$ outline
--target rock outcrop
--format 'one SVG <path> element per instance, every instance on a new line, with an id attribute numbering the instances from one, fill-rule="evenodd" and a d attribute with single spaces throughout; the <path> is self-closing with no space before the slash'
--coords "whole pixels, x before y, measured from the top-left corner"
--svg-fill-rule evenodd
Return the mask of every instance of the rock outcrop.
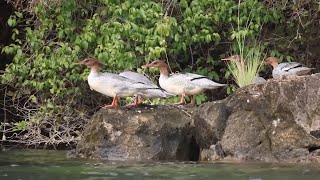
<path id="1" fill-rule="evenodd" d="M 320 162 L 320 73 L 309 76 L 295 77 L 278 80 L 268 80 L 264 85 L 253 85 L 241 88 L 224 100 L 206 103 L 197 108 L 191 115 L 186 110 L 172 106 L 153 106 L 137 108 L 102 109 L 94 115 L 85 132 L 84 137 L 72 154 L 82 157 L 97 158 L 113 160 L 181 160 L 185 161 L 194 160 L 210 161 L 215 160 L 256 160 L 268 162 Z"/>
<path id="2" fill-rule="evenodd" d="M 77 148 L 73 151 L 69 152 L 69 155 L 78 157 L 93 158 L 112 160 L 179 160 L 183 161 L 197 160 L 200 148 L 196 145 L 194 135 L 194 128 L 191 124 L 191 118 L 189 113 L 181 109 L 170 106 L 145 106 L 147 107 L 129 108 L 124 107 L 116 109 L 102 109 L 95 114 L 85 130 L 82 140 L 78 143 Z"/>
<path id="3" fill-rule="evenodd" d="M 320 138 L 319 134 L 320 128 L 320 75 L 316 74 L 310 76 L 294 77 L 278 80 L 269 80 L 265 85 L 250 86 L 240 89 L 223 101 L 207 103 L 199 107 L 198 111 L 194 113 L 193 117 L 195 125 L 196 139 L 200 146 L 201 151 L 200 160 L 234 159 L 241 160 L 257 160 L 269 162 L 285 162 L 315 161 L 320 162 Z"/>

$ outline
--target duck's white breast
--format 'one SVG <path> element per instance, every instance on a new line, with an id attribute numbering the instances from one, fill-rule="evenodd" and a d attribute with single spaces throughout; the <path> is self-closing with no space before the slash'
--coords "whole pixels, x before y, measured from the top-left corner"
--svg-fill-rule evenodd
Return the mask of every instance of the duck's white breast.
<path id="1" fill-rule="evenodd" d="M 88 77 L 88 83 L 91 89 L 92 89 L 107 96 L 112 97 L 116 95 L 116 89 L 108 80 L 108 78 L 95 73 L 90 73 Z"/>

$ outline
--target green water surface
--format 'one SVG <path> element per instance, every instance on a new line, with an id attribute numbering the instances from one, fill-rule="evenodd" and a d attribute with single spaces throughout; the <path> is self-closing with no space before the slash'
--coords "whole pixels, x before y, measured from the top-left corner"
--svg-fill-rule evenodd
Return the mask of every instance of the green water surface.
<path id="1" fill-rule="evenodd" d="M 206 179 L 211 180 L 320 180 L 320 164 L 277 164 L 255 163 L 198 163 L 186 162 L 182 163 L 172 162 L 144 162 L 146 163 L 98 161 L 66 159 L 65 155 L 66 151 L 37 150 L 9 150 L 11 151 L 0 152 L 0 180 L 36 180 L 40 179 L 47 180 L 77 179 L 84 180 L 107 180 L 111 179 L 130 180 L 142 180 L 146 179 L 151 180 L 163 179 L 186 180 L 202 180 Z"/>

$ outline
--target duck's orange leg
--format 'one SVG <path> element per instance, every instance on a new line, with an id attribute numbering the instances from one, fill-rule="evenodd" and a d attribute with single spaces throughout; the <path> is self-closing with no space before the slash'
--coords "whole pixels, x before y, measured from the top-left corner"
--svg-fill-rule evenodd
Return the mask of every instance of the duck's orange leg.
<path id="1" fill-rule="evenodd" d="M 185 100 L 185 94 L 183 94 L 182 93 L 180 102 L 176 103 L 173 104 L 175 105 L 182 105 L 186 103 Z"/>
<path id="2" fill-rule="evenodd" d="M 118 98 L 119 97 L 115 96 L 114 95 L 112 103 L 110 105 L 106 105 L 102 108 L 111 108 L 119 106 L 118 105 Z"/>
<path id="3" fill-rule="evenodd" d="M 139 104 L 139 98 L 140 97 L 136 96 L 133 103 L 130 103 L 125 106 L 138 106 Z"/>
<path id="4" fill-rule="evenodd" d="M 137 103 L 142 104 L 144 103 L 144 98 L 142 97 L 140 97 L 140 101 Z"/>
<path id="5" fill-rule="evenodd" d="M 194 104 L 194 96 L 192 95 L 190 96 L 188 96 L 190 100 L 189 105 L 193 106 Z"/>

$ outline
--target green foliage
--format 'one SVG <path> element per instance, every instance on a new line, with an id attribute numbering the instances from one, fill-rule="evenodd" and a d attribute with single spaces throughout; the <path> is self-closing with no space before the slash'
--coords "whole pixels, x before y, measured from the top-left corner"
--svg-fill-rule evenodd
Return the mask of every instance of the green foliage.
<path id="1" fill-rule="evenodd" d="M 197 96 L 196 96 L 195 100 L 195 104 L 198 105 L 199 105 L 206 101 L 207 100 L 207 96 L 203 95 L 205 94 L 201 94 Z"/>
<path id="2" fill-rule="evenodd" d="M 28 27 L 24 28 L 25 39 L 19 39 L 23 44 L 16 43 L 2 49 L 7 53 L 14 55 L 14 63 L 7 68 L 5 76 L 1 79 L 3 84 L 14 80 L 17 85 L 27 86 L 39 91 L 49 91 L 52 95 L 61 96 L 79 92 L 79 89 L 74 87 L 70 89 L 69 87 L 85 79 L 86 70 L 83 74 L 81 68 L 77 67 L 72 63 L 88 56 L 95 56 L 104 61 L 115 71 L 135 68 L 146 62 L 161 57 L 167 53 L 170 58 L 186 53 L 188 48 L 201 44 L 211 43 L 217 45 L 223 36 L 227 36 L 226 32 L 219 32 L 223 22 L 227 24 L 234 24 L 237 20 L 235 2 L 226 0 L 222 1 L 212 0 L 206 1 L 196 0 L 188 4 L 185 0 L 176 5 L 182 13 L 176 15 L 168 14 L 162 4 L 152 0 L 140 1 L 129 0 L 121 3 L 117 1 L 99 1 L 95 4 L 89 3 L 85 6 L 69 0 L 62 0 L 61 3 L 52 3 L 53 7 L 48 8 L 43 2 L 34 6 L 34 12 L 37 17 L 36 21 L 38 25 L 34 27 Z M 268 13 L 261 3 L 251 0 L 241 4 L 241 16 L 239 20 L 241 25 L 250 14 L 254 14 L 251 22 L 248 33 L 254 36 L 261 27 L 262 23 L 269 20 L 260 19 Z M 22 17 L 22 13 L 18 12 L 10 18 L 8 24 L 14 26 Z M 207 72 L 213 72 L 210 77 L 218 79 L 217 73 L 211 68 L 205 67 Z M 206 59 L 202 59 L 200 54 L 197 63 L 201 67 Z M 94 4 L 99 6 L 96 10 L 90 9 Z M 26 24 L 30 24 L 35 19 L 28 19 Z M 251 13 L 248 8 L 256 10 Z M 20 34 L 17 29 L 15 35 Z M 193 51 L 197 51 L 196 47 Z"/>
<path id="3" fill-rule="evenodd" d="M 15 123 L 15 129 L 13 129 L 19 131 L 28 129 L 29 125 L 29 121 L 25 120 Z"/>
<path id="4" fill-rule="evenodd" d="M 89 112 L 88 105 L 80 102 L 84 102 L 83 97 L 88 97 L 87 86 L 83 86 L 88 70 L 73 64 L 84 58 L 94 56 L 108 64 L 108 71 L 117 72 L 127 69 L 137 69 L 143 64 L 159 58 L 170 59 L 172 71 L 194 71 L 207 76 L 217 81 L 222 72 L 215 69 L 222 66 L 219 57 L 225 49 L 220 42 L 232 40 L 234 32 L 233 27 L 239 23 L 239 28 L 248 25 L 247 34 L 253 38 L 257 36 L 263 24 L 278 21 L 280 17 L 278 12 L 274 9 L 267 9 L 259 0 L 249 0 L 240 2 L 240 14 L 238 14 L 238 3 L 233 0 L 211 0 L 173 1 L 167 5 L 164 1 L 150 0 L 137 1 L 133 0 L 120 1 L 116 0 L 79 1 L 68 0 L 58 0 L 54 1 L 38 1 L 30 3 L 30 10 L 17 12 L 9 18 L 8 23 L 13 29 L 12 38 L 14 43 L 1 49 L 5 53 L 13 56 L 13 63 L 7 67 L 5 73 L 1 78 L 1 83 L 17 88 L 16 97 L 22 98 L 31 96 L 27 101 L 30 108 L 36 107 L 32 113 L 28 112 L 28 119 L 40 123 L 45 119 L 50 119 L 58 123 L 64 122 L 65 112 L 70 117 L 77 116 L 79 110 Z M 203 94 L 196 98 L 197 105 L 207 99 Z M 65 107 L 73 107 L 73 112 Z M 173 98 L 165 102 L 177 100 Z M 250 24 L 247 23 L 250 16 Z"/>

